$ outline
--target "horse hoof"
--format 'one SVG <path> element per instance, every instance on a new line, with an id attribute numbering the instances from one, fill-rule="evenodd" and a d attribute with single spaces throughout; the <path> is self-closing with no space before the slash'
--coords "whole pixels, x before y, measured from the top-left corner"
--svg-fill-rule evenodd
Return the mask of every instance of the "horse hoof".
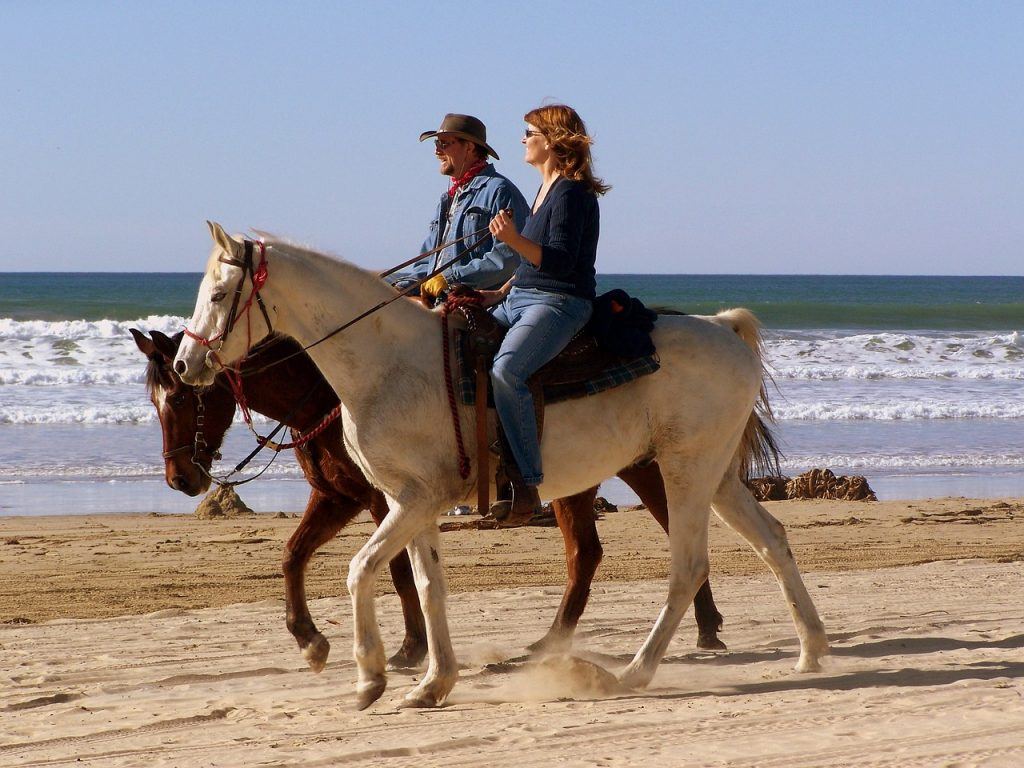
<path id="1" fill-rule="evenodd" d="M 318 633 L 314 638 L 302 651 L 303 656 L 306 660 L 313 672 L 319 673 L 325 668 L 330 649 L 330 644 L 324 636 Z"/>
<path id="2" fill-rule="evenodd" d="M 632 668 L 628 667 L 618 678 L 619 684 L 625 688 L 631 690 L 637 690 L 645 688 L 650 681 L 651 676 Z"/>
<path id="3" fill-rule="evenodd" d="M 535 642 L 525 647 L 533 654 L 538 655 L 566 653 L 571 649 L 572 641 L 571 636 L 553 635 L 549 633 Z"/>
<path id="4" fill-rule="evenodd" d="M 708 650 L 723 651 L 727 650 L 727 647 L 716 635 L 712 634 L 710 635 L 699 635 L 697 642 L 697 646 L 699 649 Z"/>
<path id="5" fill-rule="evenodd" d="M 386 687 L 386 681 L 382 680 L 372 684 L 368 687 L 357 692 L 357 711 L 363 711 L 380 698 Z"/>
<path id="6" fill-rule="evenodd" d="M 797 673 L 811 673 L 821 671 L 822 667 L 820 662 L 817 657 L 801 655 L 801 656 L 794 668 Z"/>
<path id="7" fill-rule="evenodd" d="M 398 705 L 398 709 L 409 709 L 432 708 L 437 707 L 437 702 L 431 697 L 418 696 L 409 695 Z"/>
<path id="8" fill-rule="evenodd" d="M 387 668 L 389 671 L 411 669 L 418 667 L 423 660 L 426 654 L 426 648 L 418 645 L 408 648 L 404 646 L 387 661 Z"/>

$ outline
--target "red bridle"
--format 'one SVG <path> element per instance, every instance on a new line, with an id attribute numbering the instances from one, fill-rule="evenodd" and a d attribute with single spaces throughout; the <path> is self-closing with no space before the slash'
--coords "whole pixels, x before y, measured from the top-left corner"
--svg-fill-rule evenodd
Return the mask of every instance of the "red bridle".
<path id="1" fill-rule="evenodd" d="M 228 334 L 232 332 L 239 319 L 245 314 L 247 322 L 247 347 L 242 359 L 247 356 L 251 347 L 251 318 L 249 314 L 255 299 L 258 303 L 265 320 L 269 333 L 273 333 L 273 327 L 259 291 L 266 282 L 268 275 L 265 244 L 260 241 L 245 240 L 243 260 L 219 257 L 219 262 L 242 268 L 242 272 L 234 291 L 232 303 L 224 328 L 212 337 L 202 337 L 184 326 L 184 334 L 212 352 L 217 363 L 222 369 L 228 369 L 216 354 L 222 346 Z M 244 284 L 248 277 L 253 287 L 246 301 L 239 307 Z M 253 266 L 253 242 L 260 248 L 260 260 L 258 265 Z M 221 342 L 216 350 L 212 345 L 217 341 Z"/>
<path id="2" fill-rule="evenodd" d="M 254 241 L 246 239 L 243 244 L 243 260 L 219 257 L 220 262 L 241 268 L 242 272 L 234 291 L 232 303 L 224 328 L 212 337 L 207 338 L 194 333 L 185 326 L 184 334 L 209 350 L 219 371 L 224 372 L 246 423 L 251 425 L 251 416 L 244 393 L 241 380 L 240 365 L 247 358 L 252 346 L 251 311 L 254 299 L 258 304 L 263 315 L 269 333 L 273 334 L 273 327 L 260 293 L 268 278 L 268 272 L 265 244 L 261 241 Z M 238 321 L 244 314 L 246 318 L 247 340 L 245 351 L 234 367 L 225 366 L 218 354 L 228 334 L 232 332 Z M 248 277 L 252 287 L 248 297 L 239 309 L 244 283 Z M 253 247 L 254 243 L 259 247 L 260 257 L 258 265 L 253 266 Z M 212 345 L 217 341 L 221 342 L 215 350 Z"/>

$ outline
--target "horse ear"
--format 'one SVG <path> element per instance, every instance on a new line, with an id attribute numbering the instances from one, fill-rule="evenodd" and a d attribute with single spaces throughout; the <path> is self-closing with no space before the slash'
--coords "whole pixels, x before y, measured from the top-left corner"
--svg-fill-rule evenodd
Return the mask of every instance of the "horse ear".
<path id="1" fill-rule="evenodd" d="M 214 242 L 231 256 L 237 257 L 242 247 L 240 244 L 228 235 L 221 225 L 215 222 L 206 221 Z"/>
<path id="2" fill-rule="evenodd" d="M 129 328 L 137 346 L 142 353 L 148 357 L 152 356 L 156 350 L 153 340 L 148 337 L 136 328 Z"/>
<path id="3" fill-rule="evenodd" d="M 151 335 L 155 350 L 161 354 L 169 360 L 173 360 L 177 352 L 180 339 L 176 342 L 160 331 L 153 331 L 149 334 Z"/>

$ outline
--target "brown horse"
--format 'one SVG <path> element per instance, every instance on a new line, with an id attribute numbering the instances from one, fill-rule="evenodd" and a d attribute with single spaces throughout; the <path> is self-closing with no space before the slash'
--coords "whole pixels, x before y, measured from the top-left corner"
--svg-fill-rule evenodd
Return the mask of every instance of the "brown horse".
<path id="1" fill-rule="evenodd" d="M 304 572 L 311 555 L 365 508 L 378 526 L 388 511 L 384 496 L 372 488 L 347 454 L 342 441 L 340 421 L 336 421 L 295 452 L 312 490 L 304 515 L 286 546 L 283 564 L 286 598 L 286 624 L 313 670 L 321 671 L 331 648 L 310 617 L 305 594 Z M 207 473 L 233 417 L 236 403 L 222 374 L 211 387 L 199 389 L 185 385 L 171 367 L 183 334 L 171 338 L 155 330 L 148 337 L 131 328 L 136 344 L 149 360 L 146 384 L 162 425 L 166 482 L 170 487 L 194 497 L 211 485 Z M 274 337 L 255 348 L 242 366 L 245 397 L 250 408 L 301 433 L 312 428 L 339 403 L 336 395 L 308 356 L 290 338 Z M 568 574 L 567 587 L 551 628 L 531 649 L 557 650 L 568 646 L 589 597 L 592 580 L 603 554 L 597 533 L 593 508 L 597 487 L 552 503 L 564 542 Z M 403 552 L 390 563 L 391 575 L 402 605 L 406 634 L 400 650 L 389 661 L 390 667 L 415 667 L 426 654 L 426 631 L 408 556 Z M 668 528 L 667 502 L 660 469 L 655 462 L 627 468 L 617 473 L 634 491 L 666 532 Z M 725 649 L 717 635 L 723 620 L 715 605 L 709 583 L 705 581 L 694 599 L 700 649 Z M 196 433 L 204 438 L 196 444 Z"/>

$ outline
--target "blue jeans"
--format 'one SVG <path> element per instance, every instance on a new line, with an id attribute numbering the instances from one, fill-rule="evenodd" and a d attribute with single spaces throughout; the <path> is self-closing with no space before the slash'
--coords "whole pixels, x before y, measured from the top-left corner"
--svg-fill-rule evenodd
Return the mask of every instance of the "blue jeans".
<path id="1" fill-rule="evenodd" d="M 509 329 L 494 359 L 491 375 L 496 410 L 524 481 L 528 485 L 539 485 L 543 480 L 541 456 L 533 398 L 526 383 L 530 376 L 564 349 L 571 338 L 585 326 L 592 312 L 592 301 L 575 296 L 532 289 L 521 289 L 513 287 L 503 303 L 495 307 L 492 314 L 498 322 Z"/>

